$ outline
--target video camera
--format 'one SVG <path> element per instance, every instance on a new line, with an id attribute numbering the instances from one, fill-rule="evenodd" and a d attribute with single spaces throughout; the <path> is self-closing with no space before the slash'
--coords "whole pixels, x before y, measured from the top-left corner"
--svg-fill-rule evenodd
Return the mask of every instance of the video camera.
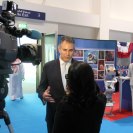
<path id="1" fill-rule="evenodd" d="M 5 79 L 9 76 L 8 75 L 12 73 L 12 69 L 11 68 L 12 62 L 16 60 L 18 57 L 21 61 L 22 62 L 31 63 L 34 65 L 39 65 L 41 61 L 41 46 L 37 44 L 36 45 L 30 44 L 26 44 L 20 45 L 18 48 L 17 42 L 17 38 L 21 38 L 24 35 L 32 39 L 36 39 L 37 40 L 42 38 L 42 34 L 37 31 L 33 30 L 23 29 L 18 29 L 14 26 L 15 24 L 15 17 L 17 12 L 18 6 L 17 4 L 12 1 L 3 1 L 2 6 L 2 12 L 0 16 L 0 100 L 3 100 L 6 96 L 8 92 L 7 80 Z"/>

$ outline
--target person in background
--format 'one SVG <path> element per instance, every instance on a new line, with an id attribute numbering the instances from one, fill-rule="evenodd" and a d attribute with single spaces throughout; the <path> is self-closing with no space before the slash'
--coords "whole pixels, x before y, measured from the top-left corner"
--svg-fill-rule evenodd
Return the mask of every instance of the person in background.
<path id="1" fill-rule="evenodd" d="M 115 92 L 119 92 L 119 82 L 118 79 L 115 85 Z M 116 70 L 116 76 L 117 78 L 121 75 L 120 74 L 119 70 Z"/>
<path id="2" fill-rule="evenodd" d="M 44 105 L 46 102 L 46 117 L 47 127 L 48 133 L 52 133 L 53 126 L 55 113 L 56 111 L 56 107 L 59 102 L 61 99 L 65 94 L 67 90 L 66 89 L 66 82 L 65 75 L 67 74 L 69 66 L 76 61 L 72 57 L 75 49 L 74 42 L 73 38 L 72 38 L 68 36 L 62 36 L 61 41 L 61 42 L 58 47 L 58 50 L 60 55 L 59 59 L 56 59 L 46 63 L 44 66 L 43 71 L 41 77 L 40 85 L 38 86 L 37 91 L 39 97 L 43 103 Z"/>
<path id="3" fill-rule="evenodd" d="M 94 79 L 94 76 L 93 71 L 91 67 L 88 63 L 78 62 L 74 62 L 70 67 L 68 71 L 67 79 L 68 87 L 67 85 L 68 91 L 68 93 L 66 94 L 58 105 L 56 111 L 54 122 L 53 132 L 51 133 L 99 133 L 106 104 L 106 97 L 103 93 L 99 93 L 98 89 L 96 88 L 98 87 Z"/>
<path id="4" fill-rule="evenodd" d="M 130 81 L 131 94 L 132 104 L 132 113 L 133 111 L 133 63 L 130 63 L 128 68 L 128 72 L 127 76 L 129 77 Z"/>
<path id="5" fill-rule="evenodd" d="M 113 94 L 114 94 L 117 81 L 118 81 L 116 77 L 116 70 L 114 66 L 109 66 L 109 64 L 107 69 L 106 67 L 106 72 L 104 82 L 105 88 L 105 92 L 104 93 L 106 96 L 108 104 L 109 103 L 113 103 Z"/>
<path id="6" fill-rule="evenodd" d="M 11 99 L 11 100 L 15 101 L 13 100 L 19 99 L 17 98 L 23 99 L 22 83 L 23 79 L 24 81 L 24 77 L 25 71 L 24 73 L 24 68 L 23 64 L 22 64 L 20 59 L 17 58 L 12 64 L 12 67 L 11 65 L 13 73 L 11 74 L 9 74 L 9 95 Z"/>

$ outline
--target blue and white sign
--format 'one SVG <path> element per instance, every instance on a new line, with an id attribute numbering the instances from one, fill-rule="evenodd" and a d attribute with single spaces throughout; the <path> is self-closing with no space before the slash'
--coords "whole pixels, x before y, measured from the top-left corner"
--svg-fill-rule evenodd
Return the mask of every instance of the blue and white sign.
<path id="1" fill-rule="evenodd" d="M 16 17 L 19 17 L 32 19 L 41 20 L 45 20 L 45 13 L 43 12 L 34 11 L 22 9 L 18 9 L 17 12 Z M 0 14 L 2 11 L 2 6 L 0 6 Z"/>
<path id="2" fill-rule="evenodd" d="M 16 17 L 20 17 L 34 19 L 41 20 L 45 20 L 45 13 L 41 12 L 34 11 L 21 9 L 18 9 L 17 12 Z"/>

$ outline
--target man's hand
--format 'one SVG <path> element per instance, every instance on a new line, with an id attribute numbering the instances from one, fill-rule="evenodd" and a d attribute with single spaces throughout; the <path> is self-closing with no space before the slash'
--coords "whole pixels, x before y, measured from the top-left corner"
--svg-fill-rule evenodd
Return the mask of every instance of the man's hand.
<path id="1" fill-rule="evenodd" d="M 50 89 L 51 89 L 49 85 L 43 94 L 43 98 L 45 102 L 46 101 L 49 102 L 54 103 L 55 101 L 52 97 L 50 93 Z"/>

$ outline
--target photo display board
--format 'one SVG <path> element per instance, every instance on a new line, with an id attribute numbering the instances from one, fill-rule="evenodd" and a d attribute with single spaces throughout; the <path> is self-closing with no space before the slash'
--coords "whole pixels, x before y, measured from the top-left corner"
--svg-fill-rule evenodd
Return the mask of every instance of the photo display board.
<path id="1" fill-rule="evenodd" d="M 75 52 L 73 58 L 77 60 L 86 62 L 90 64 L 91 65 L 94 72 L 95 78 L 98 85 L 100 89 L 100 91 L 104 92 L 105 90 L 104 77 L 107 72 L 107 69 L 115 67 L 114 68 L 118 71 L 123 74 L 121 75 L 123 76 L 127 75 L 128 66 L 122 65 L 118 65 L 118 60 L 117 55 L 118 57 L 117 48 L 117 40 L 90 40 L 86 39 L 74 38 L 75 42 Z M 130 87 L 129 80 L 125 80 L 122 84 L 122 87 L 120 87 L 120 90 L 122 90 L 121 95 L 120 101 L 122 102 L 121 104 L 121 108 L 128 110 L 131 110 L 132 105 L 131 102 L 131 92 Z M 133 62 L 133 52 L 131 52 L 130 62 Z M 61 36 L 59 34 L 58 39 L 58 45 L 60 42 Z M 109 76 L 105 78 L 109 78 L 107 79 L 110 80 L 110 77 Z"/>
<path id="2" fill-rule="evenodd" d="M 115 40 L 96 40 L 86 39 L 74 38 L 75 44 L 75 51 L 73 57 L 74 59 L 88 63 L 92 66 L 93 72 L 94 70 L 95 79 L 99 81 L 100 80 L 102 80 L 103 81 L 105 77 L 105 67 L 107 64 L 112 65 L 112 63 L 115 67 L 116 63 L 116 51 L 117 41 Z M 61 35 L 59 35 L 58 38 L 58 44 L 59 44 L 61 39 Z"/>
<path id="3" fill-rule="evenodd" d="M 98 80 L 104 79 L 105 75 L 105 68 L 106 64 L 113 65 L 115 64 L 115 51 L 113 50 L 108 50 L 104 49 L 106 50 L 91 49 L 87 48 L 89 49 L 76 49 L 74 53 L 73 58 L 80 61 L 83 61 L 90 64 L 91 65 L 94 72 L 95 79 Z"/>

